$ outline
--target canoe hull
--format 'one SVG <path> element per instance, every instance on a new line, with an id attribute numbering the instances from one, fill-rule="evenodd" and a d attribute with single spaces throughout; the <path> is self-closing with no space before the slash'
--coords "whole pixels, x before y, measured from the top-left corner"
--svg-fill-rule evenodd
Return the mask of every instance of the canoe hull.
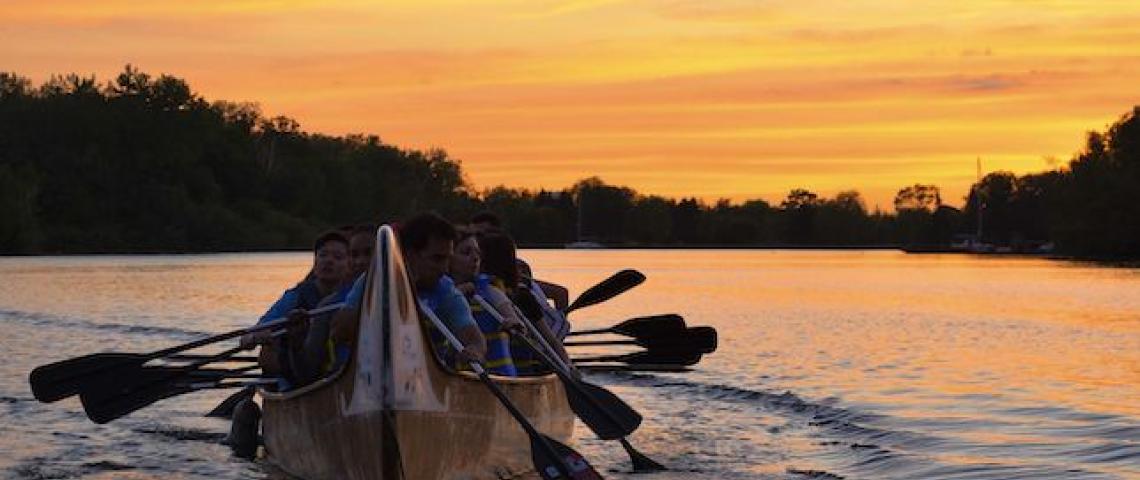
<path id="1" fill-rule="evenodd" d="M 385 225 L 377 235 L 377 253 L 365 286 L 355 358 L 337 374 L 300 389 L 284 393 L 262 392 L 265 446 L 271 461 L 289 474 L 311 480 L 338 479 L 398 479 L 431 480 L 507 478 L 533 470 L 528 435 L 474 374 L 450 371 L 436 360 L 415 308 L 415 302 L 394 235 Z M 520 378 L 492 377 L 537 429 L 560 442 L 569 442 L 575 422 L 561 383 L 554 375 Z"/>
<path id="2" fill-rule="evenodd" d="M 332 479 L 489 479 L 508 478 L 533 469 L 529 448 L 529 440 L 525 433 L 478 379 L 469 375 L 440 378 L 449 401 L 445 412 L 387 410 L 359 415 L 346 415 L 343 406 L 351 396 L 341 382 L 335 382 L 291 399 L 277 398 L 270 394 L 263 400 L 266 449 L 272 462 L 290 474 L 311 480 Z M 567 442 L 572 434 L 574 419 L 565 398 L 563 387 L 555 378 L 537 377 L 530 379 L 501 379 L 497 383 L 539 430 L 558 441 Z"/>

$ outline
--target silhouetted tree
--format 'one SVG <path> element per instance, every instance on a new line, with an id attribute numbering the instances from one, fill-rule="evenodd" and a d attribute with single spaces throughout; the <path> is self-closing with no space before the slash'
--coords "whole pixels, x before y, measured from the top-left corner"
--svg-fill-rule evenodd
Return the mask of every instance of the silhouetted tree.
<path id="1" fill-rule="evenodd" d="M 582 239 L 588 239 L 614 243 L 622 242 L 625 237 L 625 221 L 627 213 L 633 206 L 633 200 L 636 195 L 630 188 L 606 185 L 599 177 L 592 177 L 577 182 L 572 188 L 581 215 L 579 219 Z"/>
<path id="2" fill-rule="evenodd" d="M 649 196 L 636 199 L 626 218 L 627 231 L 631 240 L 643 244 L 662 244 L 672 242 L 671 234 L 673 229 L 672 214 L 674 203 L 660 196 Z"/>
<path id="3" fill-rule="evenodd" d="M 1070 163 L 1060 179 L 1047 179 L 1059 183 L 1059 192 L 1050 209 L 1051 230 L 1062 251 L 1087 255 L 1140 258 L 1140 106 L 1117 120 L 1105 133 L 1089 132 L 1085 148 Z"/>
<path id="4" fill-rule="evenodd" d="M 1014 247 L 1053 240 L 1063 254 L 1140 258 L 1140 108 L 1135 108 L 1103 132 L 1089 132 L 1083 150 L 1063 169 L 1018 177 L 1010 172 L 993 172 L 972 187 L 964 212 L 943 204 L 938 186 L 917 183 L 900 189 L 895 199 L 896 213 L 868 212 L 858 191 L 845 191 L 827 199 L 805 189 L 793 189 L 777 207 L 758 199 L 735 204 L 725 198 L 709 205 L 695 198 L 669 199 L 637 192 L 590 176 L 561 191 L 532 191 L 499 186 L 475 192 L 465 178 L 461 163 L 442 150 L 405 150 L 383 143 L 378 136 L 359 134 L 336 137 L 305 132 L 297 121 L 285 116 L 265 117 L 255 103 L 204 100 L 184 80 L 168 75 L 151 76 L 128 64 L 112 81 L 101 85 L 94 76 L 54 75 L 38 87 L 15 73 L 0 74 L 0 253 L 182 251 L 305 248 L 317 232 L 333 226 L 357 222 L 386 222 L 429 208 L 459 221 L 484 208 L 499 212 L 520 243 L 554 245 L 576 240 L 580 224 L 583 237 L 615 245 L 788 244 L 948 244 L 955 233 L 974 232 L 980 210 L 985 240 Z"/>
<path id="5" fill-rule="evenodd" d="M 929 213 L 933 213 L 942 203 L 940 190 L 936 185 L 914 184 L 916 185 L 905 187 L 898 191 L 894 200 L 894 204 L 896 211 L 907 210 L 923 210 Z"/>
<path id="6" fill-rule="evenodd" d="M 818 195 L 805 189 L 793 189 L 781 204 L 783 212 L 784 227 L 782 239 L 786 242 L 807 244 L 815 243 L 815 218 L 819 204 Z"/>
<path id="7" fill-rule="evenodd" d="M 849 245 L 874 243 L 868 227 L 868 218 L 865 205 L 861 195 L 856 191 L 850 190 L 838 193 L 834 199 L 820 201 L 815 221 L 817 239 L 822 243 L 837 245 Z"/>
<path id="8" fill-rule="evenodd" d="M 982 241 L 1000 245 L 1008 245 L 1012 237 L 1013 229 L 1012 221 L 1013 217 L 1013 209 L 1012 205 L 1016 192 L 1016 176 L 1010 172 L 1000 171 L 988 174 L 982 178 L 978 184 L 974 186 L 975 194 L 970 197 L 965 209 L 966 217 L 972 220 L 971 227 L 976 229 L 977 210 L 981 208 L 982 234 Z"/>

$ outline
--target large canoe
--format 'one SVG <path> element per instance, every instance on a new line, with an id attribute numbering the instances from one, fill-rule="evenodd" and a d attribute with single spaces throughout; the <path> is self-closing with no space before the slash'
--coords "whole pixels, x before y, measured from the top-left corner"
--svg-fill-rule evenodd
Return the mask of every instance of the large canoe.
<path id="1" fill-rule="evenodd" d="M 353 479 L 368 480 L 498 479 L 519 476 L 533 470 L 528 436 L 475 375 L 445 368 L 433 353 L 416 310 L 414 298 L 393 231 L 385 226 L 379 230 L 374 259 L 366 284 L 355 356 L 338 374 L 300 389 L 284 393 L 262 391 L 265 447 L 270 461 L 289 474 L 311 480 Z M 574 419 L 560 382 L 554 375 L 522 378 L 495 377 L 496 382 L 540 431 L 561 442 L 567 442 L 572 434 Z"/>

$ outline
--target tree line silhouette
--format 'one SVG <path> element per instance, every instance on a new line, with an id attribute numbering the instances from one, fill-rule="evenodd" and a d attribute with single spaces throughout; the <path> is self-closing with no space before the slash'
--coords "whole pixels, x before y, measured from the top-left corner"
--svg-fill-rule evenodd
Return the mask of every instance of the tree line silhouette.
<path id="1" fill-rule="evenodd" d="M 648 195 L 591 176 L 559 191 L 531 190 L 499 186 L 479 191 L 465 179 L 460 162 L 441 150 L 408 150 L 385 144 L 376 135 L 331 136 L 306 132 L 291 118 L 263 116 L 256 104 L 204 100 L 184 80 L 168 75 L 151 76 L 129 65 L 112 82 L 74 74 L 54 76 L 38 87 L 15 73 L 0 74 L 0 253 L 163 252 L 233 251 L 305 248 L 319 231 L 335 226 L 400 218 L 427 208 L 457 220 L 482 210 L 499 212 L 521 244 L 536 246 L 591 240 L 614 246 L 945 246 L 962 234 L 980 231 L 984 242 L 1015 247 L 1055 242 L 1058 253 L 1080 256 L 1140 258 L 1140 107 L 1125 115 L 1104 132 L 1089 132 L 1085 147 L 1064 168 L 1021 176 L 1006 172 L 990 173 L 974 185 L 963 210 L 944 204 L 936 185 L 916 184 L 899 189 L 893 213 L 869 212 L 858 191 L 844 191 L 829 199 L 804 189 L 793 189 L 778 205 L 757 199 L 735 204 L 724 199 L 710 204 L 694 198 L 674 199 Z"/>

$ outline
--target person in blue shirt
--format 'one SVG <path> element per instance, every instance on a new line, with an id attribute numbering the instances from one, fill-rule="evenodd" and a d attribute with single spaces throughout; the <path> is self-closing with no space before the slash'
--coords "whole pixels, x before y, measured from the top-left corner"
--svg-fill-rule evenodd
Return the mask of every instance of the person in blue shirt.
<path id="1" fill-rule="evenodd" d="M 472 360 L 483 362 L 486 355 L 486 341 L 473 317 L 466 299 L 446 274 L 448 269 L 457 233 L 453 225 L 435 213 L 425 213 L 415 216 L 400 226 L 398 233 L 406 265 L 418 297 L 436 314 L 464 345 L 464 349 L 456 353 L 456 360 L 463 362 Z M 364 282 L 362 278 L 357 280 L 345 300 L 346 306 L 333 317 L 331 337 L 340 351 L 340 346 L 354 346 L 357 334 L 361 303 L 364 293 Z"/>
<path id="2" fill-rule="evenodd" d="M 260 324 L 287 316 L 293 320 L 283 336 L 264 331 L 245 335 L 240 339 L 242 347 L 253 348 L 260 345 L 259 363 L 267 376 L 279 376 L 277 386 L 278 390 L 287 390 L 294 386 L 308 383 L 320 375 L 319 362 L 306 355 L 305 341 L 308 328 L 303 320 L 307 320 L 305 312 L 322 305 L 339 301 L 348 292 L 344 285 L 349 278 L 349 239 L 338 231 L 330 231 L 319 236 L 314 243 L 313 267 L 305 279 L 286 291 L 262 316 L 256 323 Z M 249 397 L 244 398 L 234 407 L 231 431 L 227 439 L 235 454 L 243 458 L 252 459 L 257 451 L 260 409 L 252 399 L 252 389 Z"/>
<path id="3" fill-rule="evenodd" d="M 348 357 L 348 351 L 346 346 L 341 345 L 339 349 L 331 341 L 330 332 L 333 313 L 312 317 L 309 322 L 308 333 L 304 343 L 304 349 L 306 373 L 315 378 L 335 371 Z M 336 294 L 326 297 L 318 307 L 345 301 L 357 281 L 362 282 L 372 261 L 377 231 L 377 226 L 373 224 L 361 224 L 342 228 L 348 241 L 349 274 L 343 288 Z"/>
<path id="4" fill-rule="evenodd" d="M 301 350 L 307 329 L 305 323 L 301 321 L 305 310 L 310 310 L 319 306 L 337 301 L 337 297 L 347 293 L 345 286 L 349 272 L 348 239 L 339 231 L 331 231 L 320 235 L 314 243 L 314 255 L 313 266 L 309 275 L 295 286 L 285 291 L 282 295 L 258 320 L 258 324 L 286 317 L 294 318 L 295 323 L 291 324 L 286 334 L 275 336 L 272 331 L 263 331 L 245 335 L 241 340 L 241 344 L 250 348 L 262 346 L 259 358 L 264 373 L 271 375 L 283 375 L 288 380 L 294 376 L 290 364 L 289 352 Z"/>

